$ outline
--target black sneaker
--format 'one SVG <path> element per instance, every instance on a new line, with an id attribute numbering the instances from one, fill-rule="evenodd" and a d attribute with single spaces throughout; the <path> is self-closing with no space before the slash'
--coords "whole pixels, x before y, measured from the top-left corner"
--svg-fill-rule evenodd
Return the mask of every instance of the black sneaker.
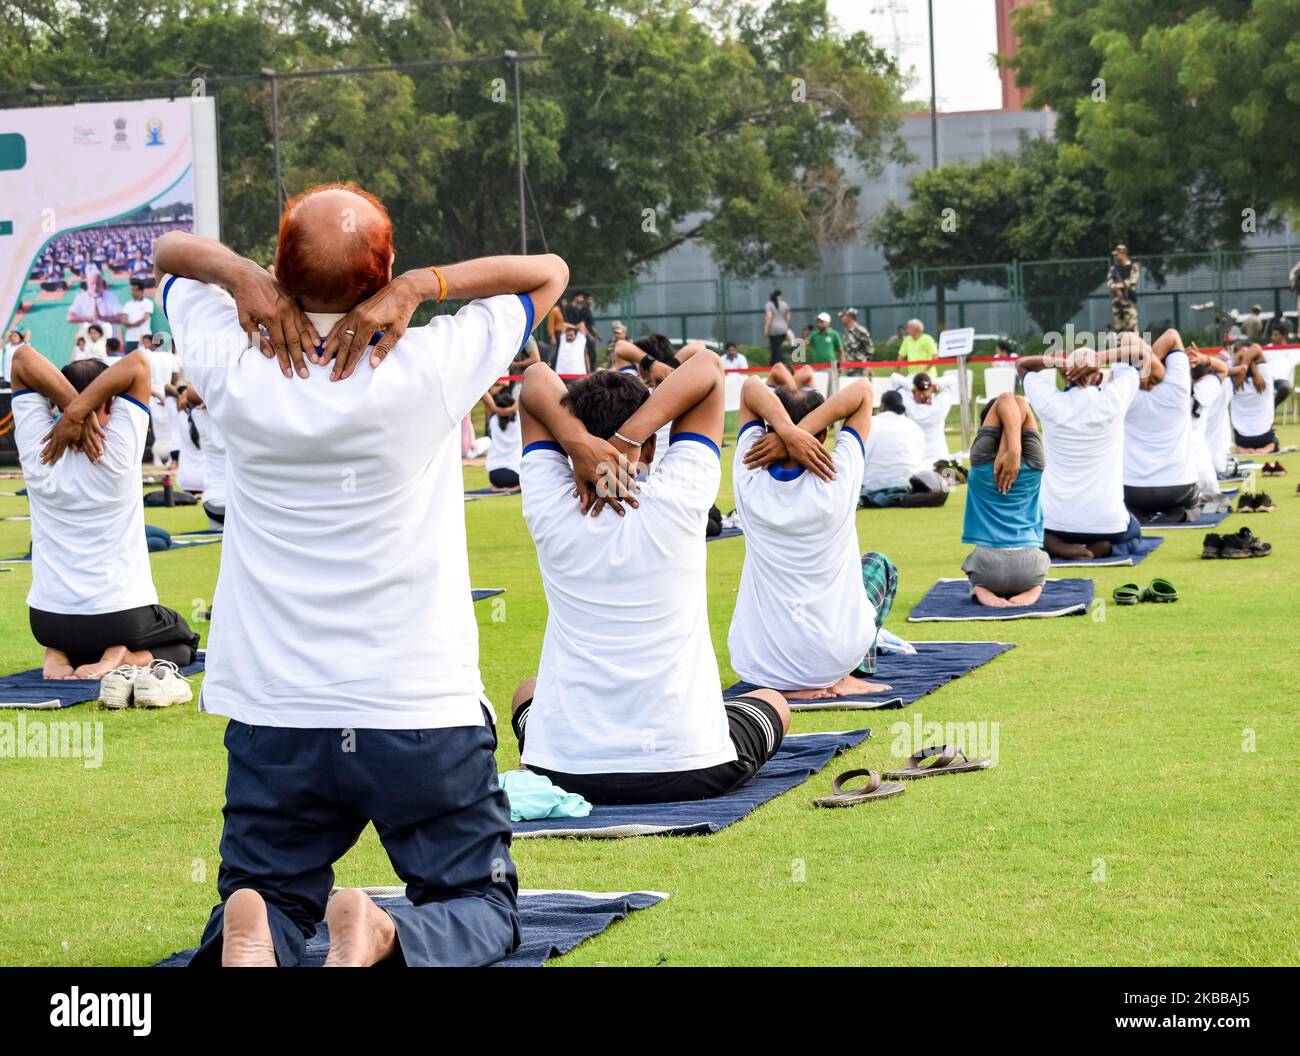
<path id="1" fill-rule="evenodd" d="M 1254 512 L 1261 513 L 1265 513 L 1274 512 L 1276 507 L 1270 496 L 1265 493 L 1257 493 L 1254 497 Z"/>
<path id="2" fill-rule="evenodd" d="M 1252 513 L 1256 512 L 1256 496 L 1252 493 L 1243 493 L 1238 495 L 1237 512 L 1240 514 Z"/>
<path id="3" fill-rule="evenodd" d="M 1222 536 L 1222 546 L 1219 556 L 1225 559 L 1233 559 L 1248 558 L 1252 556 L 1249 546 L 1243 541 L 1239 534 L 1234 533 Z"/>
<path id="4" fill-rule="evenodd" d="M 1246 551 L 1246 556 L 1255 557 L 1265 557 L 1271 553 L 1271 545 L 1261 541 L 1251 533 L 1249 529 L 1244 527 L 1232 536 L 1225 537 L 1225 551 L 1230 540 L 1235 540 L 1237 545 Z"/>
<path id="5" fill-rule="evenodd" d="M 1202 554 L 1201 555 L 1203 559 L 1208 559 L 1219 558 L 1223 556 L 1224 540 L 1221 535 L 1214 533 L 1210 533 L 1204 537 Z"/>

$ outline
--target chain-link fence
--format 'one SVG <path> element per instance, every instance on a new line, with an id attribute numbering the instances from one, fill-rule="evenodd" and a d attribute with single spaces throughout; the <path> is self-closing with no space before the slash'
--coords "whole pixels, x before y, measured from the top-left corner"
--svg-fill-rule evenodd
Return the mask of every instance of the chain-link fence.
<path id="1" fill-rule="evenodd" d="M 796 331 L 813 324 L 818 312 L 828 311 L 837 322 L 842 309 L 853 306 L 882 348 L 912 316 L 922 319 L 931 333 L 948 328 L 973 327 L 978 335 L 1030 345 L 1050 332 L 1102 332 L 1112 328 L 1111 296 L 1107 285 L 1110 258 L 1098 257 L 890 271 L 790 274 L 745 281 L 720 275 L 712 279 L 653 282 L 593 288 L 598 324 L 623 319 L 632 335 L 657 331 L 676 339 L 729 340 L 762 347 L 766 303 L 775 289 L 791 307 Z M 1172 326 L 1206 340 L 1220 340 L 1236 318 L 1258 303 L 1266 320 L 1284 319 L 1291 338 L 1297 331 L 1297 294 L 1289 287 L 1289 275 L 1300 254 L 1300 247 L 1276 246 L 1232 252 L 1135 257 L 1139 265 L 1138 306 L 1140 328 L 1153 331 Z"/>

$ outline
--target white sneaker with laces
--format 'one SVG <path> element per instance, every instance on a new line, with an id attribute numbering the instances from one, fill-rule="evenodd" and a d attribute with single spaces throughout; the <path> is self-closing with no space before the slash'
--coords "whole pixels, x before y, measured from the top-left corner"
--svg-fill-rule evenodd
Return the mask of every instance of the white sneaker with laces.
<path id="1" fill-rule="evenodd" d="M 134 706 L 138 708 L 163 708 L 173 704 L 189 702 L 193 699 L 193 691 L 188 681 L 180 674 L 176 664 L 166 660 L 154 660 L 149 668 L 138 668 L 133 684 L 134 696 Z"/>
<path id="2" fill-rule="evenodd" d="M 125 664 L 104 675 L 100 681 L 100 703 L 103 708 L 113 710 L 125 709 L 130 705 L 133 697 L 133 684 L 139 669 L 133 665 Z"/>

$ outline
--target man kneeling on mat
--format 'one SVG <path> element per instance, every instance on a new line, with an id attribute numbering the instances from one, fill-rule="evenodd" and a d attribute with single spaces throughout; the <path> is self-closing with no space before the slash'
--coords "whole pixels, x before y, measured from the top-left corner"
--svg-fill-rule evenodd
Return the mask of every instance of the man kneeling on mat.
<path id="1" fill-rule="evenodd" d="M 988 607 L 1030 606 L 1038 601 L 1050 567 L 1050 558 L 1043 548 L 1044 524 L 1039 490 L 1046 459 L 1037 423 L 1026 399 L 1006 392 L 990 404 L 972 447 L 962 541 L 976 546 L 961 566 L 970 581 L 972 598 Z"/>
<path id="2" fill-rule="evenodd" d="M 705 525 L 720 482 L 720 447 L 724 425 L 724 374 L 717 354 L 703 349 L 650 391 L 638 377 L 616 371 L 597 372 L 569 387 L 542 363 L 528 368 L 521 395 L 524 448 L 521 476 L 524 516 L 536 547 L 549 613 L 537 676 L 520 684 L 511 707 L 523 765 L 595 803 L 641 803 L 700 799 L 723 795 L 747 783 L 777 750 L 789 725 L 788 707 L 780 693 L 763 688 L 724 704 L 708 621 Z M 656 430 L 672 421 L 668 451 L 657 451 Z M 633 478 L 653 462 L 655 471 L 637 486 Z"/>
<path id="3" fill-rule="evenodd" d="M 891 687 L 859 678 L 856 674 L 874 672 L 876 636 L 892 605 L 898 582 L 896 567 L 881 553 L 860 554 L 855 519 L 865 462 L 865 440 L 872 425 L 873 389 L 867 380 L 854 381 L 826 401 L 819 392 L 769 387 L 753 376 L 742 387 L 733 477 L 737 512 L 746 539 L 745 558 L 728 640 L 733 669 L 745 681 L 778 689 L 788 699 L 820 699 L 885 692 Z M 823 447 L 830 424 L 843 422 L 832 454 Z"/>
<path id="4" fill-rule="evenodd" d="M 31 507 L 32 583 L 28 598 L 31 633 L 45 647 L 44 678 L 96 679 L 114 675 L 103 699 L 109 706 L 125 706 L 138 671 L 160 660 L 182 667 L 194 661 L 199 639 L 178 613 L 159 605 L 150 567 L 142 502 L 140 470 L 149 423 L 150 369 L 146 353 L 136 350 L 109 367 L 99 360 L 79 360 L 60 370 L 25 343 L 16 350 L 11 369 L 16 440 Z M 141 706 L 163 706 L 191 699 L 190 687 L 163 666 L 136 702 Z M 57 427 L 51 403 L 63 411 Z M 117 669 L 131 665 L 130 679 Z"/>
<path id="5" fill-rule="evenodd" d="M 1141 519 L 1160 518 L 1177 524 L 1199 519 L 1201 498 L 1192 432 L 1192 379 L 1190 362 L 1178 330 L 1168 329 L 1150 347 L 1135 333 L 1120 334 L 1120 350 L 1136 349 L 1145 364 L 1138 392 L 1125 416 L 1124 473 L 1124 493 L 1127 507 Z"/>
<path id="6" fill-rule="evenodd" d="M 568 268 L 556 255 L 494 257 L 392 275 L 392 225 L 382 203 L 354 186 L 331 184 L 291 199 L 281 220 L 274 275 L 216 242 L 172 231 L 155 244 L 163 305 L 192 379 L 227 443 L 229 504 L 202 697 L 203 711 L 226 716 L 227 775 L 218 895 L 192 966 L 296 966 L 323 915 L 330 931 L 327 966 L 489 964 L 509 954 L 519 942 L 516 872 L 511 861 L 508 800 L 496 781 L 494 720 L 484 701 L 467 559 L 459 436 L 463 419 L 524 346 L 536 318 L 543 317 L 567 284 Z M 381 909 L 364 890 L 332 891 L 333 866 L 372 823 L 410 902 Z M 466 300 L 459 312 L 407 328 L 421 303 Z"/>
<path id="7" fill-rule="evenodd" d="M 1016 363 L 1027 399 L 1047 428 L 1045 439 L 1047 465 L 1043 473 L 1041 494 L 1044 517 L 1044 545 L 1051 559 L 1092 561 L 1112 555 L 1114 547 L 1133 543 L 1142 534 L 1136 519 L 1125 506 L 1123 485 L 1125 416 L 1140 387 L 1141 350 L 1132 344 L 1103 351 L 1082 348 L 1070 353 L 1021 357 Z M 1063 392 L 1057 385 L 1054 369 L 1062 370 L 1067 382 Z M 1100 368 L 1117 363 L 1108 375 Z"/>

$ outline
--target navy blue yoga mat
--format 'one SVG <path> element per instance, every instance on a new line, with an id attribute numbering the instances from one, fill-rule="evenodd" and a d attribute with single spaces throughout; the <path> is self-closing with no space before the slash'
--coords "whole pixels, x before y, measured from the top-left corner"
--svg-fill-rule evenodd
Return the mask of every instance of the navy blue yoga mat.
<path id="1" fill-rule="evenodd" d="M 514 953 L 495 963 L 492 967 L 537 967 L 552 958 L 566 953 L 635 911 L 654 906 L 669 896 L 662 893 L 644 891 L 621 893 L 566 891 L 521 891 L 519 898 L 521 925 L 521 943 Z M 314 937 L 308 939 L 304 967 L 317 967 L 323 964 L 328 951 L 328 928 L 322 921 Z M 191 949 L 172 954 L 155 967 L 182 967 L 188 964 L 195 951 Z M 403 895 L 380 896 L 376 893 L 373 897 L 379 906 L 410 904 Z"/>
<path id="2" fill-rule="evenodd" d="M 1089 560 L 1052 560 L 1052 566 L 1069 567 L 1073 566 L 1086 567 L 1130 566 L 1140 564 L 1145 558 L 1162 544 L 1165 539 L 1161 536 L 1144 536 L 1129 543 L 1119 544 L 1114 547 L 1111 556 Z"/>
<path id="3" fill-rule="evenodd" d="M 994 621 L 1084 614 L 1093 600 L 1094 585 L 1091 579 L 1048 579 L 1036 605 L 1004 608 L 985 607 L 971 598 L 967 579 L 944 579 L 935 584 L 919 602 L 908 617 L 908 622 L 950 621 Z"/>
<path id="4" fill-rule="evenodd" d="M 850 731 L 787 735 L 775 756 L 762 768 L 752 782 L 726 795 L 705 800 L 619 806 L 596 805 L 586 818 L 562 818 L 517 822 L 512 826 L 515 839 L 537 837 L 614 838 L 647 835 L 693 835 L 714 833 L 742 819 L 756 808 L 799 785 L 827 765 L 831 759 L 870 737 L 870 729 Z"/>
<path id="5" fill-rule="evenodd" d="M 1214 528 L 1231 514 L 1231 509 L 1219 512 L 1205 513 L 1195 521 L 1175 522 L 1161 518 L 1155 520 L 1139 518 L 1139 523 L 1143 531 L 1152 530 L 1201 529 Z"/>
<path id="6" fill-rule="evenodd" d="M 0 677 L 0 707 L 66 707 L 99 699 L 99 680 L 45 680 L 39 668 Z M 202 672 L 204 662 L 200 659 L 193 664 L 181 669 L 183 674 L 188 676 Z"/>
<path id="7" fill-rule="evenodd" d="M 465 496 L 490 496 L 519 495 L 521 490 L 517 488 L 504 491 L 499 490 L 489 487 L 484 488 L 474 489 L 465 492 Z"/>
<path id="8" fill-rule="evenodd" d="M 892 690 L 880 694 L 842 697 L 829 700 L 789 701 L 791 710 L 859 710 L 903 707 L 983 665 L 1012 648 L 1013 644 L 994 642 L 915 642 L 916 655 L 878 654 L 876 673 L 860 677 L 890 685 Z M 758 688 L 742 680 L 724 691 L 724 698 L 738 696 Z"/>
<path id="9" fill-rule="evenodd" d="M 707 536 L 706 539 L 709 542 L 743 536 L 743 531 L 738 527 L 733 527 L 729 528 L 723 528 L 719 535 L 713 536 Z"/>

